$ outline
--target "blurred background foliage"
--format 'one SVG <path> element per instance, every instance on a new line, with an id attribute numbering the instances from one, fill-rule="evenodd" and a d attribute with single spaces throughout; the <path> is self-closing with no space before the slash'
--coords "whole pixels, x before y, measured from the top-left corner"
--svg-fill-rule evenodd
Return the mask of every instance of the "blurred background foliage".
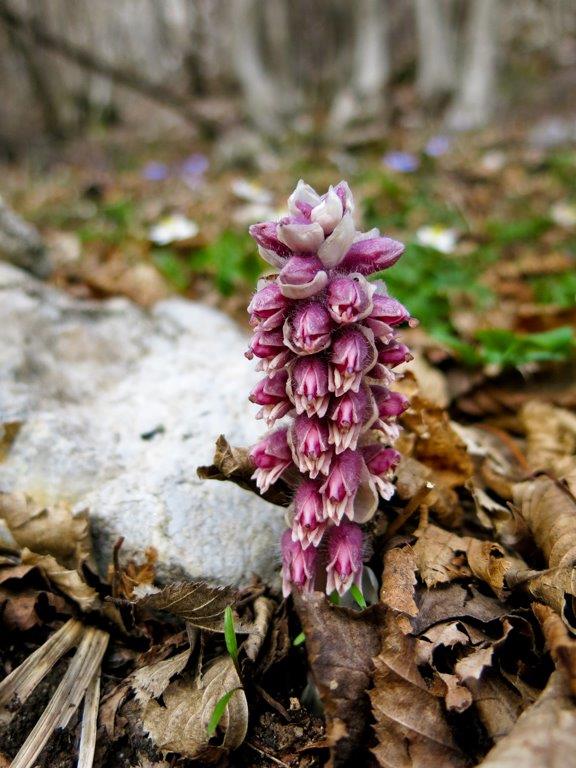
<path id="1" fill-rule="evenodd" d="M 251 222 L 279 216 L 286 196 L 300 176 L 321 189 L 345 176 L 357 195 L 361 222 L 407 242 L 406 254 L 399 264 L 380 277 L 421 322 L 415 333 L 432 361 L 454 360 L 493 372 L 513 365 L 527 372 L 544 361 L 563 361 L 573 356 L 576 313 L 576 111 L 572 102 L 576 77 L 576 7 L 571 0 L 415 0 L 409 3 L 387 0 L 292 2 L 285 0 L 136 0 L 89 2 L 85 0 L 11 0 L 0 5 L 0 80 L 9 96 L 0 115 L 1 190 L 7 204 L 38 228 L 52 268 L 52 282 L 83 298 L 124 295 L 147 307 L 173 291 L 219 305 L 246 323 L 244 309 L 263 267 L 246 230 Z"/>

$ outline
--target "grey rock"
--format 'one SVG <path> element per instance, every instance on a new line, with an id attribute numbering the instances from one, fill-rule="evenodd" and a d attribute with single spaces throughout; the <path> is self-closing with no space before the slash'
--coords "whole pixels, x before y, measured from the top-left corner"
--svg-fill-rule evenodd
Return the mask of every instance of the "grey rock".
<path id="1" fill-rule="evenodd" d="M 44 245 L 38 232 L 34 226 L 26 221 L 6 204 L 2 197 L 0 197 L 0 255 L 4 258 L 17 266 L 27 270 L 39 277 L 45 277 L 51 273 L 51 266 Z"/>
<path id="2" fill-rule="evenodd" d="M 161 577 L 204 577 L 228 583 L 243 583 L 256 571 L 266 579 L 273 579 L 278 557 L 277 542 L 284 524 L 282 510 L 231 484 L 197 479 L 196 466 L 211 463 L 214 441 L 223 432 L 234 445 L 250 445 L 264 431 L 246 397 L 258 376 L 243 355 L 248 339 L 229 318 L 214 309 L 179 298 L 167 299 L 147 313 L 123 298 L 102 302 L 82 302 L 39 282 L 11 266 L 0 264 L 0 422 L 21 420 L 24 424 L 0 469 L 0 490 L 24 490 L 46 501 L 65 499 L 78 511 L 89 508 L 100 566 L 105 567 L 117 537 L 124 536 L 127 553 L 153 546 L 159 551 Z"/>

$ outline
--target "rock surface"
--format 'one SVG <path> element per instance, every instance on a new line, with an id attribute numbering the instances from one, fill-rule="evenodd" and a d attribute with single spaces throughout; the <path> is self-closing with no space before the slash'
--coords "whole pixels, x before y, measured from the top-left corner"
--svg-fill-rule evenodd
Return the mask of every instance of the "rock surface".
<path id="1" fill-rule="evenodd" d="M 164 300 L 147 313 L 123 298 L 100 302 L 82 302 L 39 282 L 11 266 L 0 264 L 0 422 L 23 421 L 21 429 L 0 469 L 0 490 L 25 490 L 46 503 L 59 498 L 71 502 L 76 510 L 89 508 L 99 561 L 105 566 L 117 537 L 124 536 L 127 551 L 137 551 L 153 545 L 158 551 L 161 577 L 200 576 L 228 583 L 244 583 L 254 571 L 270 580 L 277 565 L 277 540 L 284 526 L 282 510 L 231 484 L 198 480 L 195 467 L 211 463 L 214 441 L 223 432 L 233 445 L 249 445 L 263 430 L 246 398 L 257 376 L 244 356 L 246 337 L 229 318 L 214 309 L 179 298 Z"/>

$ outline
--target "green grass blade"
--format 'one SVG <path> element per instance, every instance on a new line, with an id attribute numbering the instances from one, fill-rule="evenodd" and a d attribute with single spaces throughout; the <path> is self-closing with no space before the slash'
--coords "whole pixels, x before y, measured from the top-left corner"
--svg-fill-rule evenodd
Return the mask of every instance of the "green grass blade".
<path id="1" fill-rule="evenodd" d="M 297 647 L 301 645 L 305 642 L 306 638 L 306 637 L 304 632 L 300 632 L 294 639 L 292 643 L 293 647 Z"/>
<path id="2" fill-rule="evenodd" d="M 227 606 L 224 615 L 224 633 L 226 646 L 227 650 L 235 665 L 237 667 L 238 659 L 238 649 L 237 640 L 234 628 L 234 620 L 232 610 L 230 606 Z"/>
<path id="3" fill-rule="evenodd" d="M 367 604 L 364 597 L 362 593 L 356 584 L 353 584 L 350 589 L 350 592 L 353 598 L 359 607 L 363 610 L 367 608 Z"/>
<path id="4" fill-rule="evenodd" d="M 213 712 L 207 727 L 208 736 L 211 738 L 215 735 L 216 730 L 230 700 L 235 692 L 242 689 L 238 687 L 233 689 L 222 696 L 215 705 Z"/>

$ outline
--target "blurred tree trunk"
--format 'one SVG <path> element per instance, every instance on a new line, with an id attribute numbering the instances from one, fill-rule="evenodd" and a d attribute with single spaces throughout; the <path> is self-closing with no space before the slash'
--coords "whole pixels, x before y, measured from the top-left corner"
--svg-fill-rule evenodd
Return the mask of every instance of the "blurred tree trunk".
<path id="1" fill-rule="evenodd" d="M 424 102 L 437 106 L 441 104 L 453 90 L 456 80 L 454 53 L 454 32 L 450 16 L 451 4 L 445 0 L 415 0 L 415 8 L 418 48 L 417 88 Z"/>

